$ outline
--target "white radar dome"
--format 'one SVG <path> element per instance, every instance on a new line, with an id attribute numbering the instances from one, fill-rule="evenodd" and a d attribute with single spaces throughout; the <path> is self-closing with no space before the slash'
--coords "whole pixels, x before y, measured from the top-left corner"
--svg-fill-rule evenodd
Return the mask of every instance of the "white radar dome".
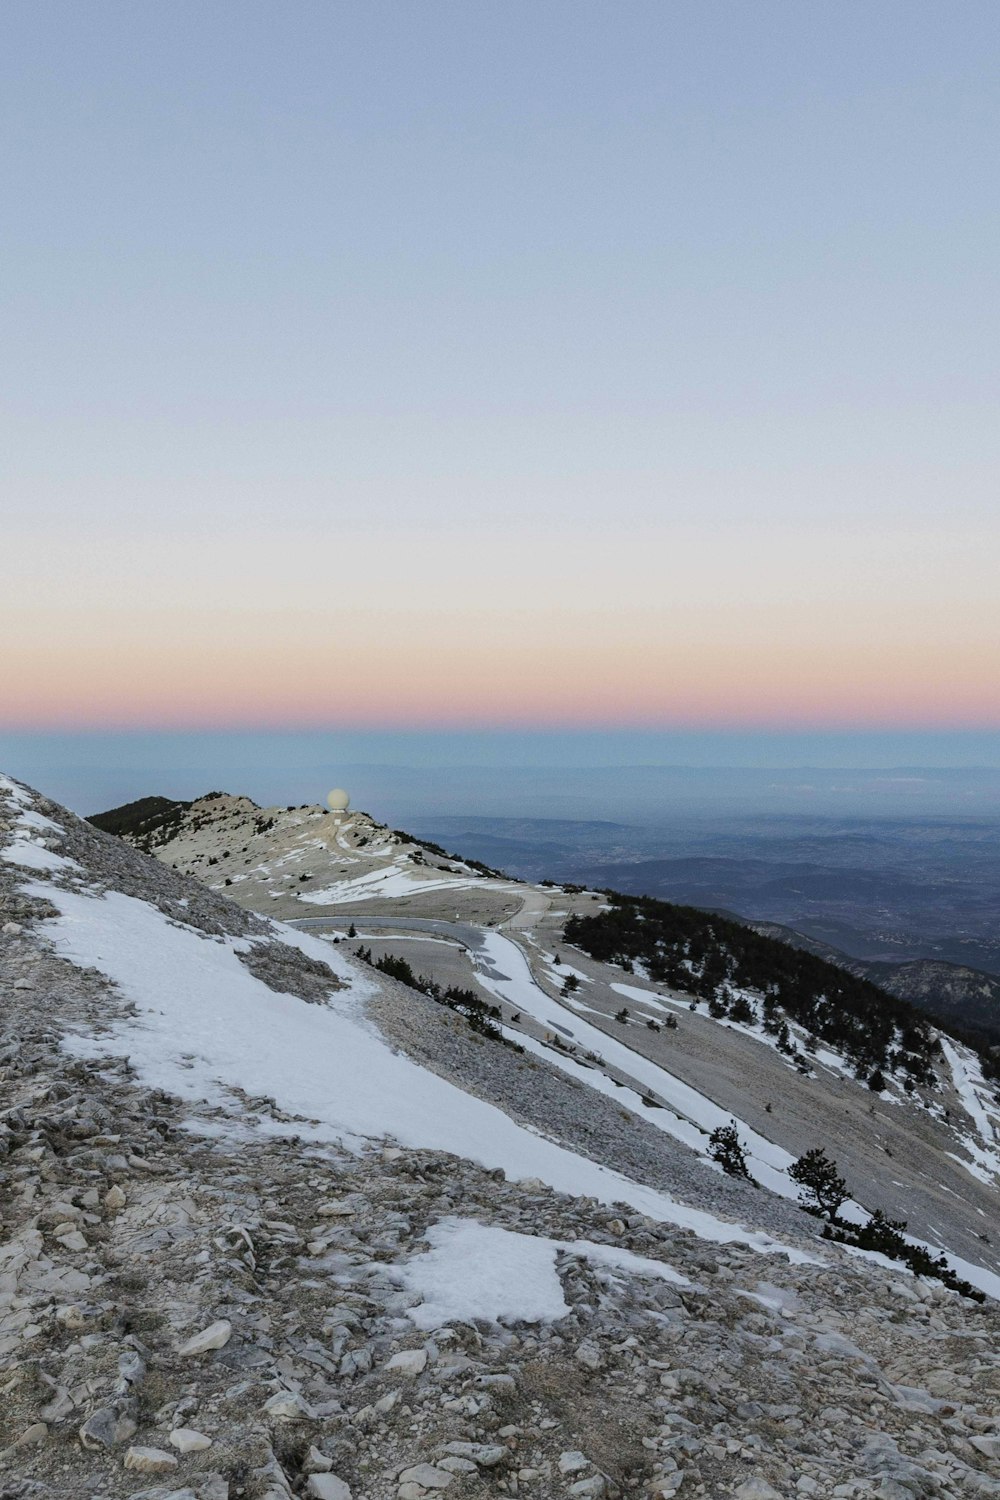
<path id="1" fill-rule="evenodd" d="M 349 807 L 350 801 L 349 794 L 344 790 L 339 787 L 330 791 L 327 798 L 328 805 L 330 809 L 336 812 L 345 812 Z"/>

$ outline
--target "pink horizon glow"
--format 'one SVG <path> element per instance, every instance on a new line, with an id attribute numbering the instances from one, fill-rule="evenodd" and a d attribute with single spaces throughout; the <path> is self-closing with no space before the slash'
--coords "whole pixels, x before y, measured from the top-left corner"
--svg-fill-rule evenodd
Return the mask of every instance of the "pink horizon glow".
<path id="1" fill-rule="evenodd" d="M 914 681 L 874 671 L 811 680 L 746 670 L 692 680 L 692 673 L 635 674 L 627 679 L 594 676 L 586 663 L 568 663 L 533 682 L 515 662 L 478 680 L 471 672 L 419 674 L 405 661 L 370 668 L 376 680 L 359 671 L 290 672 L 276 665 L 264 672 L 259 662 L 185 672 L 177 662 L 146 662 L 81 673 L 50 672 L 41 680 L 23 680 L 5 693 L 0 725 L 8 730 L 318 728 L 333 724 L 385 728 L 657 728 L 1000 728 L 1000 704 L 995 683 L 974 677 Z"/>

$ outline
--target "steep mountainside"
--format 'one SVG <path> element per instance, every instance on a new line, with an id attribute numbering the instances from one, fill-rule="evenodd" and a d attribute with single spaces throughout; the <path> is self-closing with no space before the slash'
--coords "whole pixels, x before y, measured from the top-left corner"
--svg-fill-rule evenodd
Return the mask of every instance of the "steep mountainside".
<path id="1" fill-rule="evenodd" d="M 262 843 L 237 890 L 285 899 L 285 853 L 323 863 L 308 838 L 322 838 L 331 895 L 315 907 L 326 938 L 271 921 L 85 823 L 21 785 L 0 777 L 0 972 L 3 978 L 0 1128 L 0 1448 L 4 1493 L 41 1500 L 94 1495 L 165 1500 L 422 1500 L 429 1496 L 725 1497 L 999 1495 L 1000 1273 L 974 1226 L 997 1208 L 992 1102 L 968 1052 L 945 1041 L 930 1083 L 873 1096 L 829 1049 L 805 1076 L 754 1025 L 711 1017 L 704 1002 L 549 943 L 571 912 L 599 908 L 590 893 L 555 893 L 556 908 L 498 881 L 457 873 L 495 913 L 515 906 L 505 930 L 394 914 L 390 941 L 443 966 L 464 964 L 499 1013 L 500 1040 L 475 1031 L 459 1012 L 351 957 L 329 912 L 348 915 L 337 887 L 358 881 L 354 865 L 332 877 L 353 836 L 329 837 L 310 813 L 281 833 L 268 880 L 249 877 L 267 857 Z M 816 1145 L 806 1119 L 836 1121 L 855 1146 L 850 1185 L 869 1209 L 899 1181 L 935 1226 L 954 1266 L 988 1294 L 978 1303 L 898 1263 L 848 1252 L 797 1206 L 789 1152 L 768 1131 Z M 750 1178 L 723 1175 L 705 1148 L 709 1131 L 726 1120 L 735 1097 Z M 424 877 L 420 857 L 402 865 L 379 909 L 410 900 Z M 399 854 L 406 848 L 358 819 L 353 834 Z M 210 817 L 200 831 L 207 849 L 226 843 Z M 700 1070 L 704 1092 L 681 1076 Z"/>
<path id="2" fill-rule="evenodd" d="M 760 934 L 778 939 L 870 981 L 889 994 L 926 1012 L 946 1027 L 971 1040 L 985 1052 L 1000 1048 L 1000 977 L 965 966 L 934 959 L 915 959 L 897 963 L 855 959 L 837 948 L 777 923 L 737 919 Z"/>
<path id="3" fill-rule="evenodd" d="M 633 1124 L 712 1163 L 711 1132 L 734 1119 L 746 1143 L 749 1175 L 780 1197 L 798 1199 L 787 1169 L 804 1150 L 820 1145 L 836 1156 L 856 1196 L 859 1223 L 876 1207 L 926 1241 L 940 1244 L 945 1221 L 948 1248 L 964 1261 L 993 1263 L 981 1222 L 995 1207 L 998 1103 L 977 1057 L 943 1042 L 921 1016 L 867 983 L 766 937 L 692 910 L 625 899 L 615 906 L 593 891 L 509 882 L 354 812 L 337 817 L 316 806 L 259 809 L 249 799 L 216 793 L 188 805 L 153 847 L 160 859 L 201 876 L 252 910 L 270 913 L 332 939 L 460 1014 L 469 1025 L 499 1036 L 616 1103 Z M 607 1138 L 610 1161 L 634 1158 L 636 1143 L 616 1130 Z M 622 920 L 629 912 L 658 910 L 661 924 L 634 925 L 623 947 Z M 570 956 L 563 952 L 567 939 L 582 946 Z M 639 1174 L 653 1170 L 645 1156 Z"/>

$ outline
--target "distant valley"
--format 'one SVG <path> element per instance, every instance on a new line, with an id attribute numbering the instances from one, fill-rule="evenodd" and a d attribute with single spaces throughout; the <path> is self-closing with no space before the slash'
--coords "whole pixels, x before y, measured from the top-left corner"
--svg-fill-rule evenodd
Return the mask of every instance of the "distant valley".
<path id="1" fill-rule="evenodd" d="M 415 820 L 415 830 L 524 879 L 568 881 L 726 911 L 769 934 L 782 937 L 875 982 L 893 993 L 998 1043 L 1000 1035 L 1000 824 L 988 819 L 783 817 L 679 818 L 667 825 L 588 820 L 435 817 Z"/>

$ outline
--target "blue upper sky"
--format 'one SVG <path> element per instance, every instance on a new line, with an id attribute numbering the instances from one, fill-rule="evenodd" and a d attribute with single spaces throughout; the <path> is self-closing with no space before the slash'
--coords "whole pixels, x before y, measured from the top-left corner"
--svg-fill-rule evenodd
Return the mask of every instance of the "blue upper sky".
<path id="1" fill-rule="evenodd" d="M 9 726 L 148 726 L 347 724 L 807 724 L 969 727 L 1000 723 L 997 485 L 1000 6 L 990 3 L 631 0 L 631 4 L 451 0 L 265 3 L 10 0 L 0 16 L 0 212 L 3 229 L 4 566 L 0 626 L 19 646 L 0 666 L 0 716 Z"/>

